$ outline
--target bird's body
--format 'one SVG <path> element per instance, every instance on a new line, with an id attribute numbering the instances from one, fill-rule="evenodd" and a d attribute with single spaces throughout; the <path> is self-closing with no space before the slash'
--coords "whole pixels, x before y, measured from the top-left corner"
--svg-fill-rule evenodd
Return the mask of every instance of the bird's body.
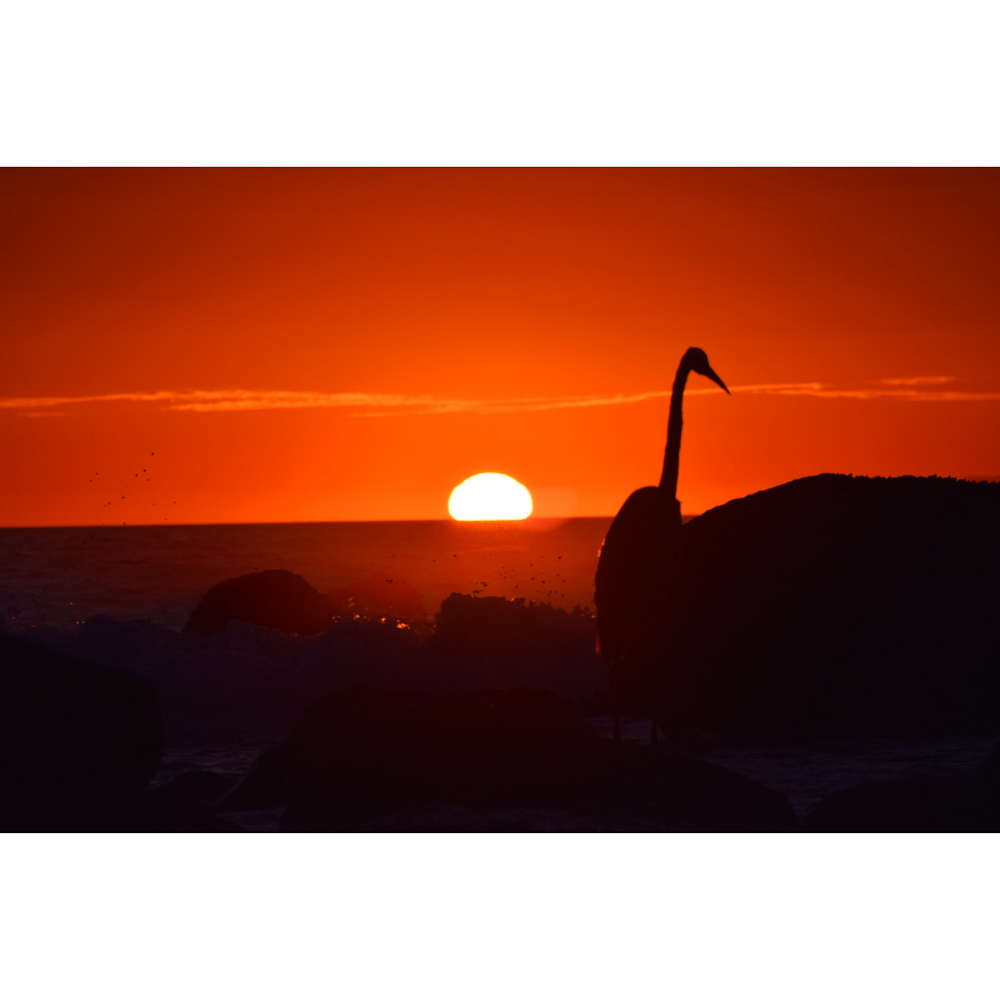
<path id="1" fill-rule="evenodd" d="M 624 676 L 634 661 L 626 661 L 625 653 L 662 601 L 667 598 L 679 562 L 681 517 L 679 502 L 658 487 L 643 487 L 629 496 L 610 527 L 601 548 L 595 584 L 599 649 L 609 669 L 611 690 L 617 710 L 642 714 L 638 707 L 647 700 L 643 676 Z"/>
<path id="2" fill-rule="evenodd" d="M 643 709 L 649 698 L 654 671 L 642 655 L 625 655 L 675 584 L 680 557 L 681 513 L 676 494 L 682 426 L 682 401 L 688 375 L 692 370 L 713 380 L 728 392 L 721 378 L 711 369 L 704 351 L 692 347 L 683 355 L 673 386 L 663 469 L 659 486 L 643 487 L 629 495 L 610 527 L 600 552 L 595 585 L 599 649 L 609 668 L 611 693 L 618 713 L 625 710 L 638 714 L 651 714 Z"/>

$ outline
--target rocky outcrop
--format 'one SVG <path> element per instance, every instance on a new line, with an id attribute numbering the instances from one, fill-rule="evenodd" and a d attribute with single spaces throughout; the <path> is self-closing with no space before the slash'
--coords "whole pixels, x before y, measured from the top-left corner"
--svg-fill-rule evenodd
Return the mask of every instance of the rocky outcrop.
<path id="1" fill-rule="evenodd" d="M 215 816 L 214 803 L 228 787 L 228 780 L 210 772 L 190 772 L 150 787 L 160 763 L 162 746 L 160 713 L 155 691 L 146 680 L 129 671 L 80 660 L 18 637 L 0 634 L 0 790 L 0 832 L 235 832 L 242 829 L 237 823 Z"/>
<path id="2" fill-rule="evenodd" d="M 81 661 L 17 637 L 0 634 L 0 732 L 4 741 L 0 761 L 0 830 L 25 832 L 108 831 L 134 828 L 150 782 L 157 769 L 161 751 L 160 717 L 155 692 L 148 682 L 127 671 Z"/>
<path id="3" fill-rule="evenodd" d="M 868 782 L 834 793 L 812 808 L 803 827 L 809 832 L 924 832 L 1000 832 L 1000 744 L 997 744 L 979 767 L 971 774 L 949 776 L 933 775 L 909 775 L 889 780 Z"/>
<path id="4" fill-rule="evenodd" d="M 684 526 L 681 580 L 631 654 L 657 662 L 646 708 L 670 731 L 694 725 L 737 739 L 780 741 L 854 737 L 997 733 L 1000 729 L 1000 666 L 994 621 L 1000 596 L 1000 484 L 908 477 L 889 479 L 823 475 L 791 482 L 715 508 Z"/>
<path id="5" fill-rule="evenodd" d="M 468 689 L 474 684 L 480 691 L 526 686 L 542 688 L 579 700 L 606 686 L 606 668 L 594 649 L 596 629 L 593 615 L 579 608 L 569 611 L 546 603 L 526 602 L 523 598 L 483 597 L 453 593 L 442 602 L 433 632 L 425 641 L 423 650 L 428 660 L 449 671 L 456 680 L 464 677 Z"/>
<path id="6" fill-rule="evenodd" d="M 515 655 L 556 660 L 568 660 L 593 652 L 596 633 L 594 616 L 577 608 L 570 612 L 547 603 L 526 602 L 524 598 L 484 597 L 453 593 L 442 601 L 434 632 L 427 641 L 427 648 L 433 655 L 478 660 L 491 654 Z"/>
<path id="7" fill-rule="evenodd" d="M 189 832 L 208 833 L 244 832 L 244 828 L 234 821 L 215 815 L 215 805 L 232 784 L 232 780 L 214 772 L 203 770 L 191 770 L 174 776 L 160 783 L 146 794 L 136 815 L 133 828 L 137 832 L 185 833 Z"/>
<path id="8" fill-rule="evenodd" d="M 313 702 L 285 744 L 265 752 L 245 780 L 219 807 L 231 811 L 285 803 L 283 831 L 392 830 L 794 830 L 796 820 L 784 797 L 722 767 L 641 747 L 618 747 L 599 737 L 573 705 L 546 691 L 523 689 L 445 698 L 357 688 Z"/>
<path id="9" fill-rule="evenodd" d="M 211 633 L 224 631 L 228 623 L 234 619 L 268 627 L 294 634 L 315 635 L 329 628 L 333 614 L 333 607 L 328 599 L 313 588 L 303 577 L 286 570 L 269 570 L 236 577 L 213 586 L 200 601 L 184 627 L 185 632 Z"/>

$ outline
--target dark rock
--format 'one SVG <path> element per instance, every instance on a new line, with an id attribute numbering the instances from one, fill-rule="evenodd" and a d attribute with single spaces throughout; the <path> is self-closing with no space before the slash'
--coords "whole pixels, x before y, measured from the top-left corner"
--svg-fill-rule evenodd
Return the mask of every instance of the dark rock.
<path id="1" fill-rule="evenodd" d="M 453 593 L 442 602 L 433 631 L 422 647 L 427 663 L 449 674 L 455 685 L 452 691 L 493 690 L 531 686 L 557 692 L 578 700 L 606 686 L 606 670 L 595 650 L 596 627 L 593 615 L 576 607 L 572 612 L 546 603 L 526 602 L 523 598 L 483 597 Z"/>
<path id="2" fill-rule="evenodd" d="M 265 749 L 254 762 L 247 774 L 223 798 L 218 804 L 220 810 L 230 812 L 261 809 L 286 804 L 288 797 L 288 776 L 296 765 L 296 745 L 288 741 L 280 745 Z"/>
<path id="3" fill-rule="evenodd" d="M 229 779 L 209 771 L 191 771 L 172 777 L 147 793 L 140 805 L 131 828 L 133 832 L 189 833 L 215 833 L 244 832 L 243 827 L 233 821 L 216 816 L 213 806 L 232 783 Z"/>
<path id="4" fill-rule="evenodd" d="M 889 780 L 868 782 L 834 793 L 812 808 L 803 826 L 807 832 L 924 832 L 1000 832 L 1000 745 L 998 743 L 976 771 L 971 774 L 950 776 L 930 775 L 911 775 Z"/>
<path id="5" fill-rule="evenodd" d="M 810 812 L 803 827 L 810 832 L 961 832 L 980 828 L 975 820 L 969 779 L 959 779 L 936 776 L 908 776 L 884 781 L 869 782 L 835 793 L 816 805 Z"/>
<path id="6" fill-rule="evenodd" d="M 574 759 L 594 754 L 599 738 L 570 704 L 547 692 L 523 690 L 440 698 L 356 688 L 311 704 L 289 741 L 296 753 L 287 780 L 288 803 L 282 829 L 295 830 L 321 829 L 329 823 L 351 826 L 362 818 L 410 804 L 444 801 L 467 806 L 522 804 L 547 804 L 571 794 Z"/>
<path id="7" fill-rule="evenodd" d="M 597 632 L 593 614 L 576 609 L 572 612 L 543 603 L 527 602 L 522 598 L 482 597 L 453 593 L 442 601 L 433 635 L 427 640 L 426 648 L 431 655 L 459 657 L 470 661 L 492 655 L 509 656 L 519 654 L 540 658 L 568 659 L 593 652 Z"/>
<path id="8" fill-rule="evenodd" d="M 793 810 L 783 794 L 765 787 L 755 780 L 715 764 L 671 752 L 661 744 L 654 748 L 631 745 L 616 747 L 608 741 L 606 762 L 596 786 L 598 800 L 612 830 L 643 829 L 701 832 L 790 832 L 798 829 L 798 823 Z"/>
<path id="9" fill-rule="evenodd" d="M 318 592 L 302 577 L 285 570 L 269 570 L 233 578 L 212 587 L 201 600 L 184 627 L 185 632 L 211 633 L 224 631 L 229 621 L 236 619 L 294 634 L 315 635 L 329 628 L 334 610 L 328 598 Z"/>
<path id="10" fill-rule="evenodd" d="M 609 829 L 605 818 L 579 809 L 534 807 L 514 807 L 487 809 L 442 803 L 411 806 L 361 821 L 356 828 L 357 832 L 486 833 L 550 832 L 605 832 Z"/>
<path id="11" fill-rule="evenodd" d="M 156 693 L 149 683 L 129 671 L 87 663 L 17 637 L 0 634 L 0 730 L 4 743 L 0 759 L 0 830 L 30 832 L 111 831 L 131 828 L 160 760 L 162 738 Z"/>
<path id="12" fill-rule="evenodd" d="M 155 789 L 158 793 L 173 796 L 182 796 L 198 802 L 208 807 L 214 807 L 235 784 L 234 779 L 210 770 L 193 769 L 172 776 L 160 782 Z"/>
<path id="13" fill-rule="evenodd" d="M 791 482 L 718 507 L 684 525 L 680 582 L 631 654 L 657 663 L 647 705 L 668 732 L 695 725 L 722 733 L 729 739 L 785 741 L 873 736 L 986 735 L 1000 732 L 1000 658 L 994 626 L 1000 591 L 1000 484 L 908 477 L 890 479 L 821 475 Z"/>
<path id="14" fill-rule="evenodd" d="M 559 807 L 529 806 L 510 806 L 502 808 L 476 808 L 445 803 L 421 804 L 405 807 L 360 821 L 354 829 L 360 832 L 454 832 L 458 833 L 499 832 L 627 833 L 632 832 L 782 832 L 796 830 L 795 818 L 783 797 L 775 793 L 773 802 L 764 803 L 757 798 L 750 812 L 740 813 L 739 804 L 704 783 L 705 775 L 699 775 L 701 788 L 696 802 L 649 801 L 632 803 L 587 802 Z M 758 794 L 761 787 L 750 781 Z M 660 796 L 672 789 L 660 790 Z"/>
<path id="15" fill-rule="evenodd" d="M 573 705 L 546 691 L 524 689 L 445 697 L 357 688 L 313 702 L 285 744 L 265 752 L 240 786 L 219 805 L 229 811 L 286 803 L 282 831 L 378 830 L 673 830 L 794 830 L 796 820 L 784 797 L 722 767 L 645 748 L 618 747 L 599 737 Z"/>

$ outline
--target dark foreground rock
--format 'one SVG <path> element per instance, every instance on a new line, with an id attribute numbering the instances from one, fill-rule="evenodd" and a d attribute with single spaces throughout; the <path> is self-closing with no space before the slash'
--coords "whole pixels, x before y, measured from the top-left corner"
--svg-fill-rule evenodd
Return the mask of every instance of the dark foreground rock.
<path id="1" fill-rule="evenodd" d="M 264 753 L 245 780 L 219 807 L 231 811 L 285 803 L 282 831 L 405 830 L 443 831 L 646 830 L 792 830 L 797 824 L 785 797 L 723 767 L 640 747 L 618 747 L 598 737 L 573 705 L 546 691 L 518 690 L 446 698 L 356 688 L 312 703 L 286 743 Z"/>
<path id="2" fill-rule="evenodd" d="M 911 775 L 889 780 L 864 783 L 833 794 L 815 806 L 806 819 L 804 829 L 808 832 L 892 832 L 1000 832 L 1000 744 L 997 744 L 979 768 L 971 774 L 951 776 Z"/>
<path id="3" fill-rule="evenodd" d="M 477 662 L 495 652 L 542 661 L 571 661 L 594 651 L 596 629 L 593 615 L 578 608 L 571 611 L 544 603 L 526 602 L 524 598 L 484 597 L 453 593 L 442 601 L 440 611 L 436 616 L 434 633 L 427 640 L 426 647 L 432 655 Z"/>
<path id="4" fill-rule="evenodd" d="M 548 604 L 491 596 L 478 596 L 453 593 L 443 600 L 432 631 L 421 647 L 427 660 L 459 684 L 448 693 L 468 692 L 473 684 L 477 690 L 496 690 L 526 686 L 550 690 L 580 700 L 607 686 L 607 669 L 595 651 L 596 628 L 593 614 L 578 607 L 571 611 Z"/>
<path id="5" fill-rule="evenodd" d="M 908 477 L 890 479 L 821 475 L 791 482 L 718 507 L 684 525 L 681 581 L 636 650 L 637 660 L 655 663 L 653 690 L 639 691 L 648 714 L 656 714 L 670 730 L 695 725 L 734 739 L 780 742 L 876 736 L 989 735 L 1000 734 L 1000 649 L 996 641 L 996 610 L 1000 601 L 1000 484 Z"/>
<path id="6" fill-rule="evenodd" d="M 210 771 L 192 770 L 168 779 L 149 791 L 144 797 L 133 819 L 132 828 L 134 832 L 190 833 L 243 832 L 244 828 L 234 821 L 215 815 L 215 805 L 233 783 L 229 779 Z"/>
<path id="7" fill-rule="evenodd" d="M 150 783 L 158 769 L 162 750 L 161 719 L 155 691 L 147 681 L 129 671 L 79 660 L 22 638 L 0 635 L 0 832 L 235 832 L 241 829 L 236 823 L 216 817 L 213 806 L 229 785 L 225 778 L 206 772 L 181 775 L 151 790 Z"/>
<path id="8" fill-rule="evenodd" d="M 130 672 L 80 661 L 17 637 L 0 635 L 0 731 L 4 745 L 0 758 L 0 830 L 25 832 L 100 831 L 124 829 L 134 826 L 161 754 L 160 716 L 154 689 L 148 682 Z"/>
<path id="9" fill-rule="evenodd" d="M 328 598 L 316 591 L 303 577 L 286 570 L 269 570 L 229 579 L 212 587 L 201 600 L 184 626 L 183 632 L 211 633 L 224 631 L 228 623 L 234 619 L 281 630 L 291 634 L 313 635 L 323 632 L 330 627 L 334 609 Z"/>

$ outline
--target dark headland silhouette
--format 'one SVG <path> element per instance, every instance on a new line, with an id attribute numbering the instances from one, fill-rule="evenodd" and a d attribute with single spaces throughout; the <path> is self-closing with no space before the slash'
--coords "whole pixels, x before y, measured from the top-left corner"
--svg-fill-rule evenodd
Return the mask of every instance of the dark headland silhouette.
<path id="1" fill-rule="evenodd" d="M 828 474 L 804 478 L 724 504 L 687 523 L 682 530 L 681 560 L 675 586 L 656 612 L 634 651 L 658 665 L 646 708 L 665 731 L 677 735 L 690 726 L 704 727 L 732 739 L 780 741 L 877 736 L 996 734 L 1000 717 L 1000 678 L 996 624 L 1000 590 L 1000 484 L 931 477 L 870 478 Z"/>
<path id="2" fill-rule="evenodd" d="M 691 370 L 712 380 L 728 393 L 728 388 L 710 366 L 704 350 L 692 347 L 683 354 L 672 388 L 665 455 L 659 486 L 639 488 L 627 498 L 611 525 L 600 551 L 595 582 L 595 596 L 599 649 L 609 669 L 610 690 L 616 713 L 616 739 L 620 712 L 629 711 L 646 716 L 657 667 L 636 648 L 626 657 L 627 650 L 675 585 L 680 558 L 682 522 L 680 504 L 676 496 L 683 418 L 683 394 Z"/>

